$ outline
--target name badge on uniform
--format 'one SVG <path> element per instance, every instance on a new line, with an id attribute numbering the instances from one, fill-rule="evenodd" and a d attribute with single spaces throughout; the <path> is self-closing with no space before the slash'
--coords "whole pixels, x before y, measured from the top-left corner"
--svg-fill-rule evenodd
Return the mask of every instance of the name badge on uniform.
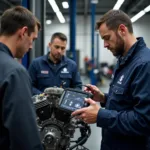
<path id="1" fill-rule="evenodd" d="M 42 69 L 41 74 L 48 74 L 49 72 L 50 71 L 43 70 Z"/>

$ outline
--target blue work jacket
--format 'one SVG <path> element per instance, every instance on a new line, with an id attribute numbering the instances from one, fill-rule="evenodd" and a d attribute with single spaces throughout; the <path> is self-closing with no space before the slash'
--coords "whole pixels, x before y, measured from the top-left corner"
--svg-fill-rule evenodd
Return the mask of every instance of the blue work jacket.
<path id="1" fill-rule="evenodd" d="M 147 141 L 150 134 L 150 49 L 147 48 L 143 38 L 138 38 L 138 40 L 129 50 L 125 57 L 120 57 L 117 64 L 113 74 L 113 77 L 108 94 L 106 94 L 106 102 L 105 109 L 100 109 L 98 113 L 97 120 L 97 126 L 101 127 L 103 128 L 102 133 L 102 137 L 101 150 L 145 150 L 150 148 L 147 148 Z"/>
<path id="2" fill-rule="evenodd" d="M 37 128 L 36 118 L 35 111 L 32 99 L 31 98 L 32 94 L 31 93 L 31 81 L 29 76 L 28 73 L 24 67 L 15 60 L 14 59 L 11 52 L 7 46 L 2 43 L 0 43 L 0 150 L 43 150 L 41 141 L 38 129 Z"/>
<path id="3" fill-rule="evenodd" d="M 33 95 L 41 94 L 45 89 L 45 88 L 57 86 L 55 87 L 69 88 L 67 87 L 73 88 L 77 88 L 81 89 L 82 83 L 81 81 L 79 72 L 78 72 L 76 63 L 72 60 L 64 56 L 62 58 L 60 63 L 56 64 L 55 64 L 51 61 L 48 58 L 49 52 L 48 54 L 37 58 L 33 60 L 33 61 L 29 67 L 29 71 L 28 69 L 32 82 L 33 90 Z"/>

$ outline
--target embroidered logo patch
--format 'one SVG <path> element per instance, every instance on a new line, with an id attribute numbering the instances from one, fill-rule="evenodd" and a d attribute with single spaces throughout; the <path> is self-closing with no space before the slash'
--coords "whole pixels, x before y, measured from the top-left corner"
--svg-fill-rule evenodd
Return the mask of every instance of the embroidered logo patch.
<path id="1" fill-rule="evenodd" d="M 62 68 L 64 69 L 60 72 L 63 73 L 69 73 L 67 69 L 68 68 Z"/>
<path id="2" fill-rule="evenodd" d="M 124 75 L 123 75 L 118 79 L 120 80 L 116 83 L 121 84 L 122 84 L 123 78 L 124 80 Z"/>
<path id="3" fill-rule="evenodd" d="M 112 74 L 111 79 L 115 78 L 114 77 L 114 74 Z"/>

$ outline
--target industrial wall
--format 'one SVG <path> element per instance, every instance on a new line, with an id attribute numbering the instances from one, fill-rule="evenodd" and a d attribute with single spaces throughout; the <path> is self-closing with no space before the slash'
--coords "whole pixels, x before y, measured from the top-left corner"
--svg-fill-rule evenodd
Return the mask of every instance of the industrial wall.
<path id="1" fill-rule="evenodd" d="M 84 16 L 77 16 L 76 19 L 76 49 L 80 50 L 80 67 L 81 69 L 84 68 L 84 57 L 86 56 L 90 57 L 91 55 L 91 22 L 90 17 L 85 18 Z M 47 45 L 50 39 L 51 35 L 55 32 L 62 32 L 66 34 L 68 38 L 68 42 L 67 49 L 69 49 L 69 23 L 60 24 L 56 17 L 50 25 L 46 25 L 45 30 L 45 54 L 47 51 Z M 133 24 L 134 32 L 136 36 L 143 36 L 145 40 L 148 47 L 150 47 L 150 36 L 149 38 L 150 32 L 150 22 L 147 20 L 150 20 L 150 15 L 146 15 L 148 16 L 144 16 L 138 20 L 138 21 Z M 99 54 L 99 58 L 100 62 L 107 62 L 110 64 L 114 63 L 116 60 L 116 58 L 112 55 L 110 51 L 109 51 L 103 47 L 103 42 L 99 36 L 99 50 L 100 50 Z M 100 16 L 96 16 L 96 20 L 99 20 Z M 96 47 L 96 37 L 95 39 L 95 49 Z M 69 20 L 69 18 L 65 19 L 68 20 Z"/>

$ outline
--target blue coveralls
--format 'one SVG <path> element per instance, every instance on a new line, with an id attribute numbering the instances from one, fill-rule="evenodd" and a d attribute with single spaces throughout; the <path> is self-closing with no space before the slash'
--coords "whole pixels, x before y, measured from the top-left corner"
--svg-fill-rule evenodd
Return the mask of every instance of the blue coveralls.
<path id="1" fill-rule="evenodd" d="M 105 95 L 106 97 L 106 105 L 105 109 L 100 109 L 98 113 L 97 122 L 97 126 L 103 128 L 102 135 L 102 139 L 101 150 L 145 150 L 150 148 L 146 148 L 147 140 L 150 135 L 150 49 L 147 48 L 143 38 L 138 38 L 138 41 L 131 47 L 126 56 L 122 58 L 120 57 L 117 64 L 114 72 L 112 81 L 110 85 L 109 93 Z"/>
<path id="2" fill-rule="evenodd" d="M 69 88 L 67 87 L 73 88 L 77 88 L 81 89 L 82 82 L 81 81 L 79 73 L 77 69 L 77 67 L 76 63 L 72 60 L 64 56 L 62 58 L 60 63 L 56 64 L 55 64 L 51 61 L 48 58 L 49 52 L 48 54 L 37 58 L 33 60 L 33 61 L 29 67 L 29 70 L 28 70 L 31 77 L 33 89 L 33 95 L 36 95 L 42 93 L 45 89 L 45 88 L 57 86 L 55 87 Z"/>

